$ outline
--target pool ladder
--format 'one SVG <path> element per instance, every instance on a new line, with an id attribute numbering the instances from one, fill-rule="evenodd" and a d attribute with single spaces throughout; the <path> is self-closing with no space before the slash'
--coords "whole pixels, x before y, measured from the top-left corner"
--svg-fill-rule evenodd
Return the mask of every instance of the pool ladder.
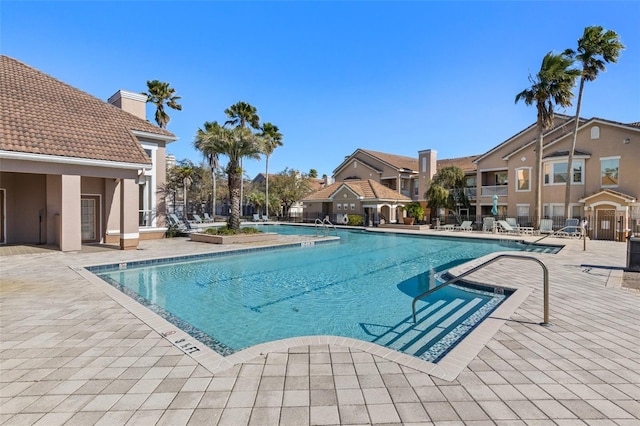
<path id="1" fill-rule="evenodd" d="M 463 278 L 501 259 L 507 258 L 533 261 L 539 264 L 543 269 L 544 313 L 543 323 L 539 323 L 544 326 L 550 326 L 549 319 L 549 277 L 548 269 L 543 262 L 536 258 L 527 256 L 510 254 L 500 254 L 493 258 L 488 260 L 456 277 L 449 280 L 440 285 L 429 290 L 415 297 L 412 302 L 412 309 L 414 325 L 416 322 L 416 302 L 419 300 L 444 287 L 459 281 Z"/>
<path id="2" fill-rule="evenodd" d="M 336 236 L 338 235 L 337 230 L 334 224 L 330 221 L 328 217 L 323 218 L 325 219 L 321 219 L 317 218 L 315 221 L 315 236 L 319 237 L 318 226 L 321 226 L 324 236 L 327 236 L 329 232 L 329 227 L 333 228 L 334 231 Z"/>

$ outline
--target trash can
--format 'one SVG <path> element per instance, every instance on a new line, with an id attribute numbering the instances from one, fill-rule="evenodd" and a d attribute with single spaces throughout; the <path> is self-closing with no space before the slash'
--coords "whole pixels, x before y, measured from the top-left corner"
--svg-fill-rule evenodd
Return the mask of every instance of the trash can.
<path id="1" fill-rule="evenodd" d="M 640 237 L 630 236 L 627 239 L 627 271 L 640 272 Z"/>

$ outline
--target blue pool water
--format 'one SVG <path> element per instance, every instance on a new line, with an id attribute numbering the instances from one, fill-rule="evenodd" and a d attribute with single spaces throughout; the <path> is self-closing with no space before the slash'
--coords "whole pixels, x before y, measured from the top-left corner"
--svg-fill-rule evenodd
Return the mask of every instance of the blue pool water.
<path id="1" fill-rule="evenodd" d="M 385 234 L 339 230 L 339 242 L 256 251 L 240 254 L 220 254 L 207 258 L 179 260 L 151 265 L 129 265 L 120 271 L 118 265 L 93 270 L 102 278 L 142 301 L 169 319 L 174 320 L 219 352 L 225 355 L 262 342 L 303 335 L 339 335 L 374 342 L 431 361 L 436 360 L 505 299 L 506 295 L 449 285 L 417 303 L 418 323 L 414 325 L 411 316 L 411 302 L 414 297 L 436 284 L 436 274 L 459 264 L 493 252 L 520 250 L 518 245 L 508 242 Z M 281 226 L 269 229 L 284 233 L 313 233 L 314 229 Z"/>

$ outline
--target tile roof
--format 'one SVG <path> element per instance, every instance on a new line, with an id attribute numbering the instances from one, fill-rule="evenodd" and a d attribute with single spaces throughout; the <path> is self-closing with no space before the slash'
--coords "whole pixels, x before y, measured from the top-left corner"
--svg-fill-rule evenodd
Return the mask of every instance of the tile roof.
<path id="1" fill-rule="evenodd" d="M 334 183 L 311 194 L 304 198 L 304 201 L 323 200 L 328 200 L 341 188 L 345 186 L 362 198 L 367 199 L 393 200 L 404 201 L 411 201 L 411 199 L 373 180 L 359 180 L 338 182 Z"/>
<path id="2" fill-rule="evenodd" d="M 418 158 L 409 157 L 386 153 L 369 150 L 361 149 L 361 151 L 367 153 L 372 156 L 396 168 L 401 169 L 416 171 L 418 170 Z"/>
<path id="3" fill-rule="evenodd" d="M 0 103 L 2 110 L 0 117 L 0 150 L 98 160 L 143 164 L 150 164 L 150 160 L 133 134 L 132 130 L 156 134 L 170 138 L 176 138 L 173 134 L 131 114 L 64 83 L 15 59 L 0 54 Z"/>
<path id="4" fill-rule="evenodd" d="M 363 149 L 358 149 L 355 153 L 348 157 L 349 158 L 356 156 L 357 152 L 360 151 L 365 153 L 400 170 L 416 173 L 419 171 L 419 162 L 418 158 L 409 157 L 375 151 Z M 468 172 L 475 171 L 477 168 L 473 161 L 481 155 L 474 155 L 471 156 L 437 160 L 437 169 L 439 170 L 445 167 L 456 166 L 462 169 L 465 173 Z"/>
<path id="5" fill-rule="evenodd" d="M 440 170 L 446 167 L 454 166 L 459 167 L 464 173 L 473 172 L 477 171 L 477 166 L 474 162 L 481 155 L 471 155 L 473 156 L 462 157 L 447 159 L 437 160 L 437 170 Z"/>

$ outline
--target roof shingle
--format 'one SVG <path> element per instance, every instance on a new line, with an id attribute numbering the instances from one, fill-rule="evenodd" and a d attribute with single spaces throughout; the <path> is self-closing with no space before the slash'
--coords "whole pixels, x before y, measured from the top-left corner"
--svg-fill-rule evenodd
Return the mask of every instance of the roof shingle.
<path id="1" fill-rule="evenodd" d="M 150 160 L 132 132 L 134 130 L 155 134 L 175 139 L 173 134 L 131 114 L 64 83 L 15 59 L 0 54 L 0 103 L 2 110 L 0 117 L 0 150 L 37 154 L 141 164 L 150 164 Z"/>

